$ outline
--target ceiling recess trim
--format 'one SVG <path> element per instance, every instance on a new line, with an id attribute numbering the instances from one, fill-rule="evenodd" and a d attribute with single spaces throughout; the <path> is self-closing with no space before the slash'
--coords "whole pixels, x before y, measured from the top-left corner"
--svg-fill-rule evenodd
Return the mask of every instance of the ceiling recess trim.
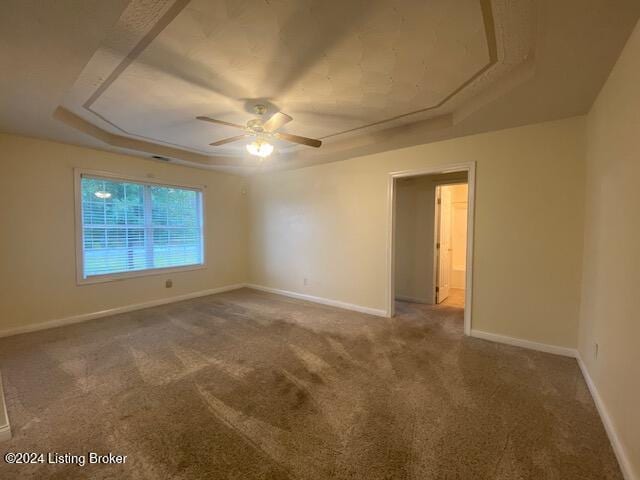
<path id="1" fill-rule="evenodd" d="M 172 161 L 178 161 L 201 167 L 212 167 L 217 166 L 250 168 L 259 166 L 259 161 L 251 159 L 248 161 L 234 157 L 208 156 L 151 142 L 114 134 L 99 127 L 59 105 L 53 113 L 53 118 L 106 144 L 117 148 L 165 157 Z"/>
<path id="2" fill-rule="evenodd" d="M 339 132 L 320 137 L 322 140 L 357 131 L 395 121 L 404 118 L 437 109 L 441 107 L 496 64 L 498 63 L 497 43 L 493 13 L 491 5 L 491 0 L 480 0 L 489 59 L 487 63 L 468 79 L 441 100 L 441 101 L 434 105 L 371 123 Z"/>
<path id="3" fill-rule="evenodd" d="M 166 11 L 148 32 L 131 50 L 82 105 L 84 109 L 124 134 L 129 136 L 147 140 L 153 142 L 172 146 L 191 154 L 197 151 L 204 155 L 208 153 L 188 146 L 177 144 L 130 132 L 122 128 L 91 107 L 101 96 L 153 41 L 175 18 L 188 4 L 190 0 L 176 0 L 172 6 Z M 498 52 L 494 17 L 492 9 L 491 0 L 479 0 L 481 10 L 489 60 L 486 64 L 477 71 L 468 79 L 458 86 L 440 101 L 434 105 L 349 129 L 320 137 L 323 140 L 381 125 L 440 108 L 491 68 L 498 63 Z"/>
<path id="4" fill-rule="evenodd" d="M 102 95 L 151 43 L 176 17 L 188 4 L 191 0 L 176 0 L 167 10 L 153 26 L 130 51 L 84 103 L 82 105 L 83 108 L 111 126 L 126 135 L 154 142 L 172 146 L 187 151 L 194 149 L 185 145 L 182 145 L 127 131 L 91 107 Z M 198 150 L 202 155 L 207 153 Z"/>

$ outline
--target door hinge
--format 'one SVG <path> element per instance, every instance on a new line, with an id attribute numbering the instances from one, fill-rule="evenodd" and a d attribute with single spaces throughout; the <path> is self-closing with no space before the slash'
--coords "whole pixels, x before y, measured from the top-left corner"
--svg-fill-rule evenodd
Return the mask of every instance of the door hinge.
<path id="1" fill-rule="evenodd" d="M 437 242 L 436 244 L 436 248 L 439 249 L 440 247 L 440 242 Z"/>
<path id="2" fill-rule="evenodd" d="M 439 291 L 439 287 L 436 286 L 435 290 L 437 294 Z"/>
<path id="3" fill-rule="evenodd" d="M 437 200 L 437 204 L 440 205 L 441 204 L 441 200 L 439 197 Z"/>

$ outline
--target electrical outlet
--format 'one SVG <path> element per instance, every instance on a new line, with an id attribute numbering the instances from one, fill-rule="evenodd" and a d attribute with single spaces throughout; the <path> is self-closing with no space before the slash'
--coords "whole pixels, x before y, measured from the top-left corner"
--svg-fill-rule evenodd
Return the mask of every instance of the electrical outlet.
<path id="1" fill-rule="evenodd" d="M 303 280 L 303 285 L 306 286 L 308 285 L 308 278 L 305 277 Z"/>
<path id="2" fill-rule="evenodd" d="M 173 280 L 169 279 L 167 280 L 166 280 L 165 284 L 165 288 L 172 288 L 172 281 Z"/>
<path id="3" fill-rule="evenodd" d="M 594 343 L 594 358 L 597 359 L 599 351 L 599 347 L 598 343 Z"/>

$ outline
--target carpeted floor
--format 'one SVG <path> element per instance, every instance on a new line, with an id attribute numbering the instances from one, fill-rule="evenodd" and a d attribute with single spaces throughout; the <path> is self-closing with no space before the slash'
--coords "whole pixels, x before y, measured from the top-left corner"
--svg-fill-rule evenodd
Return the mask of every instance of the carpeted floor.
<path id="1" fill-rule="evenodd" d="M 449 296 L 441 303 L 448 306 L 464 307 L 465 299 L 465 290 L 456 288 L 450 288 L 449 292 Z"/>
<path id="2" fill-rule="evenodd" d="M 0 362 L 14 438 L 0 445 L 0 452 L 110 453 L 128 456 L 124 465 L 8 465 L 0 460 L 0 478 L 227 479 L 533 479 L 622 479 L 615 458 L 576 362 L 572 359 L 462 337 L 462 308 L 399 303 L 395 319 L 378 318 L 245 289 L 60 328 L 0 340 Z"/>

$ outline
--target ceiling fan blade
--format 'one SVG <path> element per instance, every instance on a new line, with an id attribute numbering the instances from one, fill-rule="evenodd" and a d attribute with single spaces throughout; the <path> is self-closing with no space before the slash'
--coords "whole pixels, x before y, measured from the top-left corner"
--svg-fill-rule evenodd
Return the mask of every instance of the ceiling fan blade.
<path id="1" fill-rule="evenodd" d="M 287 141 L 317 148 L 321 146 L 322 142 L 319 140 L 280 132 L 282 133 L 273 134 L 278 138 Z"/>
<path id="2" fill-rule="evenodd" d="M 237 136 L 231 137 L 217 141 L 217 142 L 210 143 L 209 145 L 214 146 L 220 146 L 229 143 L 233 142 L 238 141 L 246 137 L 248 135 L 239 135 Z"/>
<path id="3" fill-rule="evenodd" d="M 211 123 L 223 125 L 240 129 L 244 130 L 245 128 L 244 126 L 232 123 L 214 119 L 204 116 L 199 116 L 195 118 L 202 121 L 210 122 Z"/>
<path id="4" fill-rule="evenodd" d="M 292 117 L 281 112 L 277 112 L 268 119 L 263 125 L 264 130 L 268 132 L 273 132 L 277 130 L 292 120 Z"/>

